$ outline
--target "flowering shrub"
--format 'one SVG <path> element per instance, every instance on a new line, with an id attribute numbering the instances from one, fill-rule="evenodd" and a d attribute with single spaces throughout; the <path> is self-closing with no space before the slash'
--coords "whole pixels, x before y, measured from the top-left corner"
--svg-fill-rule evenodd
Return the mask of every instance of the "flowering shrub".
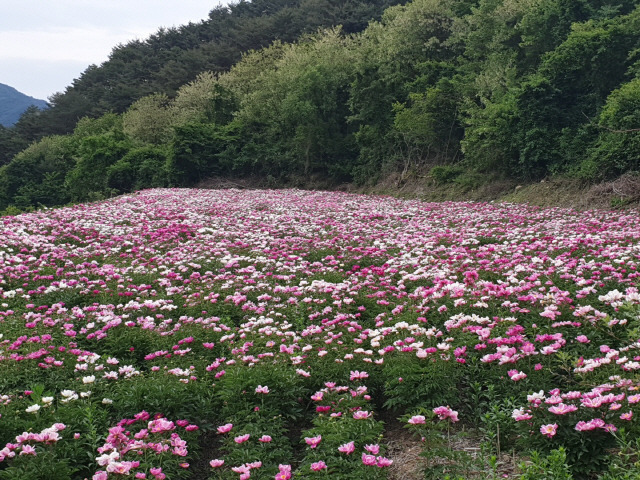
<path id="1" fill-rule="evenodd" d="M 173 422 L 159 415 L 152 418 L 147 411 L 142 411 L 130 419 L 122 419 L 116 426 L 109 429 L 104 445 L 98 448 L 99 455 L 95 460 L 101 469 L 92 476 L 93 480 L 104 480 L 132 475 L 136 478 L 147 478 L 147 474 L 158 480 L 163 480 L 167 478 L 184 478 L 188 475 L 185 469 L 189 467 L 186 461 L 189 454 L 186 437 L 194 438 L 199 427 L 183 420 Z"/>
<path id="2" fill-rule="evenodd" d="M 4 470 L 0 471 L 0 478 L 12 479 L 23 478 L 31 478 L 41 480 L 50 479 L 54 480 L 68 478 L 74 471 L 67 459 L 57 459 L 55 453 L 58 442 L 62 439 L 62 433 L 67 426 L 61 423 L 56 423 L 38 433 L 24 432 L 16 436 L 14 442 L 7 443 L 0 451 L 0 462 L 8 462 L 11 466 Z"/>
<path id="3" fill-rule="evenodd" d="M 604 448 L 612 448 L 616 442 L 612 434 L 620 428 L 626 428 L 632 431 L 637 431 L 637 427 L 632 422 L 634 414 L 640 414 L 639 408 L 640 394 L 635 393 L 637 388 L 632 380 L 611 376 L 611 383 L 597 386 L 586 392 L 576 391 L 563 392 L 559 389 L 554 389 L 546 394 L 542 391 L 528 396 L 528 406 L 514 410 L 512 415 L 515 421 L 519 422 L 527 433 L 536 428 L 543 437 L 524 435 L 532 445 L 546 450 L 555 445 L 567 445 L 571 447 L 569 460 L 588 471 L 594 468 L 594 464 L 606 462 Z"/>
<path id="4" fill-rule="evenodd" d="M 324 387 L 310 396 L 316 406 L 313 421 L 314 427 L 303 432 L 303 440 L 307 447 L 299 471 L 303 477 L 315 477 L 314 472 L 328 471 L 333 477 L 343 479 L 355 478 L 359 479 L 384 478 L 386 468 L 391 466 L 394 461 L 383 456 L 384 446 L 378 445 L 382 438 L 383 426 L 381 422 L 375 420 L 370 405 L 371 398 L 365 385 L 351 387 L 338 385 L 334 382 L 327 382 Z M 369 377 L 367 372 L 352 371 L 350 376 L 356 383 Z"/>
<path id="5" fill-rule="evenodd" d="M 611 451 L 623 429 L 630 446 L 640 435 L 637 412 L 640 362 L 639 219 L 637 212 L 576 211 L 505 204 L 427 203 L 389 198 L 318 192 L 163 189 L 144 191 L 103 202 L 2 218 L 0 226 L 0 446 L 7 448 L 0 463 L 0 478 L 50 478 L 55 465 L 58 478 L 154 478 L 274 478 L 305 477 L 384 478 L 394 464 L 386 449 L 385 416 L 404 418 L 429 450 L 429 438 L 443 442 L 449 459 L 457 453 L 449 445 L 460 424 L 478 430 L 496 449 L 534 448 L 544 455 L 561 447 L 576 474 L 584 475 L 610 468 Z M 27 444 L 18 448 L 16 436 L 39 433 L 58 423 L 66 425 L 55 445 Z M 148 419 L 135 418 L 146 410 Z"/>

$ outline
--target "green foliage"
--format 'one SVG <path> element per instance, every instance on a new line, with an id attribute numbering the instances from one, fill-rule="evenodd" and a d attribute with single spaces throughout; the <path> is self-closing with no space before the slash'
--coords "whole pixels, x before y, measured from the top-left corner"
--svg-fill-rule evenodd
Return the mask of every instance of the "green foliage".
<path id="1" fill-rule="evenodd" d="M 458 51 L 449 42 L 452 32 L 454 15 L 451 9 L 456 2 L 446 1 L 420 0 L 386 10 L 380 23 L 374 23 L 364 32 L 356 51 L 356 75 L 352 85 L 349 101 L 351 109 L 350 121 L 359 128 L 355 136 L 360 155 L 353 171 L 358 182 L 366 183 L 382 170 L 388 172 L 396 170 L 399 163 L 405 172 L 431 154 L 430 147 L 454 159 L 456 149 L 455 101 L 456 93 L 451 83 L 438 83 L 439 78 L 451 72 L 446 67 Z M 424 75 L 426 70 L 433 70 L 433 65 L 438 65 L 437 73 Z M 448 132 L 445 138 L 437 134 L 444 128 Z M 447 114 L 434 116 L 438 108 Z M 419 82 L 415 81 L 419 76 L 428 77 Z"/>
<path id="2" fill-rule="evenodd" d="M 247 412 L 257 409 L 267 416 L 281 416 L 290 421 L 300 421 L 304 412 L 305 404 L 300 400 L 309 395 L 305 390 L 302 378 L 291 370 L 280 367 L 258 365 L 251 368 L 242 367 L 230 369 L 216 382 L 217 400 L 222 404 L 224 416 L 227 420 L 235 422 L 240 421 L 246 416 Z M 255 389 L 260 385 L 267 386 L 270 390 L 268 394 L 255 393 Z"/>
<path id="3" fill-rule="evenodd" d="M 403 409 L 413 406 L 420 406 L 433 407 L 445 404 L 455 405 L 459 398 L 457 383 L 461 375 L 461 370 L 455 362 L 444 361 L 436 359 L 426 359 L 399 357 L 391 362 L 385 364 L 383 375 L 385 379 L 384 391 L 386 396 L 385 407 L 392 409 Z"/>
<path id="4" fill-rule="evenodd" d="M 430 175 L 435 181 L 437 183 L 441 185 L 453 182 L 457 178 L 464 172 L 464 169 L 458 166 L 435 166 L 430 171 Z"/>
<path id="5" fill-rule="evenodd" d="M 640 78 L 635 78 L 612 92 L 600 114 L 599 121 L 601 132 L 590 154 L 581 167 L 580 173 L 587 178 L 608 178 L 630 170 L 638 170 L 640 166 L 640 107 Z"/>
<path id="6" fill-rule="evenodd" d="M 455 160 L 459 152 L 459 144 L 463 133 L 459 123 L 458 112 L 458 106 L 460 99 L 454 83 L 447 79 L 439 79 L 435 87 L 428 87 L 425 93 L 410 93 L 408 104 L 394 104 L 394 129 L 401 136 L 403 145 L 404 169 L 409 169 L 413 165 L 419 165 L 425 162 L 443 163 Z"/>
<path id="7" fill-rule="evenodd" d="M 5 480 L 71 480 L 76 469 L 70 466 L 68 459 L 59 459 L 54 452 L 42 449 L 35 457 L 29 456 L 22 457 L 18 456 L 12 463 L 10 467 L 0 471 L 0 479 Z"/>
<path id="8" fill-rule="evenodd" d="M 63 186 L 65 174 L 76 164 L 73 158 L 74 146 L 72 141 L 67 137 L 56 136 L 44 138 L 17 155 L 10 163 L 0 168 L 0 208 L 5 208 L 10 204 L 23 209 L 30 206 L 39 205 L 52 206 L 66 203 L 71 199 Z"/>
<path id="9" fill-rule="evenodd" d="M 130 163 L 136 174 L 136 180 L 133 188 L 137 189 L 166 186 L 168 173 L 166 172 L 168 157 L 167 147 L 142 147 L 132 149 L 123 157 L 121 161 Z"/>
<path id="10" fill-rule="evenodd" d="M 266 47 L 273 41 L 293 42 L 302 34 L 340 25 L 350 34 L 364 30 L 371 20 L 379 19 L 384 9 L 401 1 L 399 0 L 349 0 L 341 2 L 329 2 L 322 0 L 251 0 L 218 5 L 209 12 L 209 17 L 203 21 L 178 27 L 162 28 L 146 39 L 133 41 L 115 46 L 108 59 L 100 65 L 91 65 L 62 92 L 55 93 L 49 100 L 50 108 L 40 113 L 32 112 L 23 116 L 12 131 L 17 143 L 4 151 L 0 140 L 0 159 L 11 157 L 17 148 L 23 148 L 33 141 L 48 135 L 67 134 L 72 131 L 78 119 L 85 117 L 98 117 L 108 112 L 122 113 L 137 100 L 153 94 L 162 94 L 172 97 L 184 90 L 183 85 L 193 81 L 203 72 L 213 72 L 205 75 L 215 75 L 228 70 L 245 52 Z M 184 123 L 194 121 L 194 117 L 188 116 Z"/>
<path id="11" fill-rule="evenodd" d="M 351 130 L 346 122 L 349 85 L 353 78 L 353 60 L 350 48 L 350 40 L 344 37 L 338 28 L 304 38 L 297 44 L 285 46 L 277 44 L 261 52 L 255 52 L 250 55 L 229 74 L 232 78 L 220 80 L 224 84 L 241 75 L 244 79 L 258 67 L 260 71 L 247 85 L 247 80 L 242 80 L 234 89 L 238 92 L 247 91 L 241 98 L 237 119 L 243 124 L 243 144 L 236 162 L 240 168 L 248 168 L 263 172 L 282 174 L 298 173 L 307 175 L 314 172 L 331 173 L 337 177 L 349 175 L 353 154 L 353 139 Z M 258 144 L 265 148 L 255 148 Z"/>
<path id="12" fill-rule="evenodd" d="M 570 468 L 566 463 L 567 458 L 565 449 L 562 447 L 551 451 L 546 457 L 537 452 L 532 453 L 530 463 L 522 464 L 520 466 L 522 473 L 518 478 L 521 480 L 571 480 L 574 478 L 571 473 Z"/>
<path id="13" fill-rule="evenodd" d="M 28 146 L 27 142 L 15 133 L 15 129 L 9 129 L 0 124 L 0 166 L 4 165 L 10 162 L 13 157 L 19 152 Z"/>
<path id="14" fill-rule="evenodd" d="M 123 116 L 123 130 L 127 135 L 133 139 L 144 143 L 157 144 L 167 143 L 171 138 L 173 134 L 172 123 L 169 98 L 164 94 L 153 94 L 136 101 L 127 111 Z"/>
<path id="15" fill-rule="evenodd" d="M 640 471 L 638 468 L 638 454 L 640 451 L 640 439 L 631 435 L 625 429 L 621 429 L 615 434 L 618 446 L 608 469 L 609 470 L 598 477 L 599 480 L 636 480 L 640 479 Z"/>
<path id="16" fill-rule="evenodd" d="M 231 124 L 224 126 L 213 124 L 193 123 L 175 127 L 175 135 L 171 145 L 171 153 L 169 159 L 169 174 L 180 184 L 192 184 L 206 176 L 217 175 L 229 169 L 224 162 L 222 155 L 237 139 L 235 132 L 235 125 Z"/>
<path id="17" fill-rule="evenodd" d="M 107 182 L 109 168 L 125 155 L 131 147 L 131 143 L 124 135 L 119 124 L 105 133 L 87 136 L 80 139 L 77 148 L 77 161 L 74 167 L 66 176 L 65 185 L 73 200 L 99 199 L 109 194 Z"/>
<path id="18" fill-rule="evenodd" d="M 107 168 L 106 174 L 106 184 L 108 188 L 114 189 L 120 192 L 127 192 L 132 190 L 135 178 L 135 172 L 131 163 L 123 159 L 120 159 L 114 164 Z"/>
<path id="19" fill-rule="evenodd" d="M 499 401 L 494 400 L 487 406 L 485 412 L 481 415 L 480 420 L 482 424 L 480 428 L 485 441 L 489 443 L 491 449 L 498 453 L 505 450 L 506 446 L 513 445 L 515 430 L 511 416 L 513 411 L 519 403 L 513 398 L 507 398 Z"/>
<path id="20" fill-rule="evenodd" d="M 516 146 L 512 141 L 512 137 L 516 134 L 518 125 L 518 113 L 516 101 L 511 93 L 495 101 L 484 100 L 483 105 L 469 104 L 465 121 L 467 125 L 464 140 L 460 143 L 467 163 L 477 170 L 508 174 L 513 171 L 513 166 L 517 161 L 518 152 Z"/>
<path id="21" fill-rule="evenodd" d="M 455 183 L 462 192 L 479 188 L 486 173 L 494 177 L 532 180 L 565 173 L 590 181 L 608 179 L 639 168 L 640 8 L 634 0 L 416 0 L 397 6 L 398 1 L 342 2 L 256 0 L 213 10 L 209 19 L 201 24 L 160 31 L 149 39 L 116 47 L 105 65 L 91 67 L 66 92 L 52 96 L 50 110 L 26 112 L 14 127 L 0 132 L 0 208 L 47 206 L 88 199 L 96 199 L 139 188 L 192 185 L 212 175 L 261 175 L 273 186 L 321 177 L 327 183 L 373 184 L 388 174 L 397 174 L 401 182 L 430 170 L 437 183 Z M 73 131 L 68 137 L 50 136 L 12 157 L 33 139 Z"/>
<path id="22" fill-rule="evenodd" d="M 223 125 L 229 122 L 233 118 L 233 113 L 237 107 L 235 100 L 231 92 L 220 83 L 217 76 L 210 72 L 203 72 L 193 81 L 182 86 L 178 91 L 172 105 L 173 125 L 182 125 L 195 122 L 212 122 Z"/>
<path id="23" fill-rule="evenodd" d="M 107 168 L 106 184 L 108 188 L 124 193 L 134 190 L 155 187 L 162 187 L 166 185 L 168 180 L 167 163 L 168 154 L 165 147 L 145 146 L 130 149 L 124 156 L 111 166 Z"/>
<path id="24" fill-rule="evenodd" d="M 421 455 L 424 459 L 425 466 L 423 471 L 425 480 L 455 479 L 456 480 L 474 478 L 473 473 L 482 468 L 481 462 L 475 459 L 466 452 L 456 450 L 452 444 L 450 420 L 439 421 L 431 409 L 419 408 L 401 418 L 405 424 L 405 428 L 409 429 L 412 433 L 422 441 L 422 450 Z M 413 414 L 424 417 L 424 423 L 407 423 Z"/>

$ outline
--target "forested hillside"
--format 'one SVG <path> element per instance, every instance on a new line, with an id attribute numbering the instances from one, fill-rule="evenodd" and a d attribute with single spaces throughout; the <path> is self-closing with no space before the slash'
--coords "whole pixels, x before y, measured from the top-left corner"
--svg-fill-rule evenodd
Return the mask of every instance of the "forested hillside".
<path id="1" fill-rule="evenodd" d="M 294 42 L 301 34 L 315 32 L 318 28 L 342 25 L 346 32 L 359 32 L 365 28 L 370 20 L 379 18 L 386 7 L 400 3 L 400 0 L 256 0 L 248 1 L 242 0 L 214 8 L 205 21 L 168 29 L 162 28 L 149 38 L 115 46 L 108 60 L 100 65 L 91 65 L 62 92 L 54 94 L 49 100 L 50 108 L 44 115 L 34 110 L 27 113 L 12 131 L 0 133 L 0 165 L 8 162 L 12 156 L 33 141 L 47 135 L 71 133 L 79 119 L 86 116 L 94 118 L 109 112 L 122 113 L 137 99 L 153 93 L 163 93 L 173 97 L 180 86 L 195 79 L 203 71 L 224 72 L 240 59 L 243 52 L 268 46 L 274 40 Z"/>
<path id="2" fill-rule="evenodd" d="M 437 182 L 455 182 L 473 187 L 487 174 L 530 180 L 560 173 L 595 182 L 640 168 L 640 2 L 633 0 L 418 0 L 386 9 L 381 19 L 358 31 L 384 2 L 336 3 L 332 10 L 310 2 L 296 2 L 295 7 L 280 5 L 277 14 L 262 16 L 264 2 L 243 2 L 228 10 L 216 9 L 211 14 L 210 37 L 200 46 L 198 39 L 204 24 L 163 32 L 145 42 L 114 49 L 109 65 L 89 69 L 61 98 L 52 99 L 51 119 L 69 105 L 92 105 L 68 110 L 68 124 L 83 115 L 71 133 L 51 131 L 0 169 L 0 208 L 51 205 L 97 198 L 150 186 L 188 186 L 212 175 L 261 175 L 279 183 L 295 177 L 321 176 L 339 182 L 371 183 L 394 171 L 404 178 L 427 170 Z M 126 74 L 111 88 L 104 88 L 113 73 L 137 62 L 152 64 L 142 82 L 131 81 L 128 94 Z M 227 35 L 210 41 L 221 24 L 251 18 L 242 31 L 255 33 L 251 41 Z M 222 46 L 231 44 L 253 49 L 234 64 L 240 48 L 224 57 Z M 174 59 L 160 44 L 186 44 Z M 17 130 L 33 122 L 43 134 L 41 115 L 38 119 L 22 118 Z M 318 23 L 314 8 L 334 16 Z M 343 24 L 342 28 L 318 29 L 320 24 Z M 291 44 L 293 33 L 307 32 Z"/>

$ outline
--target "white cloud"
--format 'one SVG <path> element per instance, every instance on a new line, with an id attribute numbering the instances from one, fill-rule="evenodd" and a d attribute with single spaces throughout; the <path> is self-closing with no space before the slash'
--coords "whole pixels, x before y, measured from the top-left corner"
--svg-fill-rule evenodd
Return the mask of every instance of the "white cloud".
<path id="1" fill-rule="evenodd" d="M 6 59 L 0 58 L 0 82 L 11 86 L 32 97 L 45 100 L 54 93 L 64 91 L 66 87 L 86 69 L 87 63 L 83 61 L 39 61 L 16 59 Z"/>
<path id="2" fill-rule="evenodd" d="M 44 31 L 6 31 L 0 32 L 0 58 L 7 59 L 37 60 L 48 61 L 81 61 L 87 64 L 94 63 L 98 64 L 106 60 L 113 47 L 119 43 L 125 43 L 136 38 L 145 38 L 149 32 L 143 31 L 127 31 L 102 27 L 94 28 L 63 28 L 59 27 Z M 19 45 L 19 49 L 14 47 Z"/>

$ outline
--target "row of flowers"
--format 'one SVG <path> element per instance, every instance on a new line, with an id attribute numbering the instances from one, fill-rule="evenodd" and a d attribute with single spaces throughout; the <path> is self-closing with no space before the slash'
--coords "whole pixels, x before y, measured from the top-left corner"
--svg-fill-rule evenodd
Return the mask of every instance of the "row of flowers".
<path id="1" fill-rule="evenodd" d="M 231 422 L 234 436 L 221 434 L 214 443 L 225 463 L 211 470 L 235 476 L 257 471 L 271 474 L 337 472 L 354 462 L 385 473 L 384 441 L 374 437 L 363 444 L 364 431 L 332 441 L 331 429 L 365 428 L 382 434 L 381 409 L 406 411 L 449 404 L 470 414 L 470 381 L 483 382 L 496 388 L 504 399 L 514 397 L 522 407 L 513 414 L 523 438 L 571 447 L 575 434 L 611 436 L 622 427 L 636 435 L 635 393 L 640 357 L 638 338 L 640 235 L 636 213 L 536 209 L 527 206 L 447 203 L 439 205 L 387 198 L 293 191 L 211 191 L 151 190 L 101 203 L 4 218 L 0 230 L 0 440 L 4 445 L 29 428 L 40 431 L 57 422 L 70 425 L 69 441 L 95 458 L 81 470 L 103 468 L 103 474 L 118 475 L 96 464 L 99 432 L 144 409 L 165 418 L 189 419 L 180 440 Z M 321 444 L 301 455 L 292 425 L 311 424 L 306 438 L 322 437 Z M 165 475 L 165 466 L 130 457 L 132 474 Z M 348 411 L 324 399 L 342 395 L 340 405 L 362 400 Z M 194 467 L 171 467 L 171 474 L 189 476 Z M 200 450 L 208 448 L 203 434 L 189 441 Z M 540 405 L 525 399 L 543 388 Z M 331 391 L 330 382 L 357 393 Z M 91 416 L 92 427 L 76 420 Z M 17 459 L 6 457 L 0 468 Z M 377 453 L 364 449 L 379 444 Z M 464 415 L 477 425 L 478 417 Z"/>

